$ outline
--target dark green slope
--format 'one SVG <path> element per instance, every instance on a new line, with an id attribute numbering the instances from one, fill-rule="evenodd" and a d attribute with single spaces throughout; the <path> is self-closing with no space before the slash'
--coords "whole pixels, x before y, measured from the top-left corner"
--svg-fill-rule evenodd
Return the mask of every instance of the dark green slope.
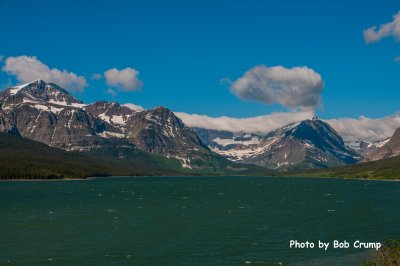
<path id="1" fill-rule="evenodd" d="M 396 156 L 391 158 L 370 162 L 354 164 L 345 166 L 327 169 L 321 170 L 317 170 L 304 172 L 292 173 L 289 175 L 305 176 L 332 177 L 355 178 L 378 179 L 400 179 L 400 156 Z"/>
<path id="2" fill-rule="evenodd" d="M 125 142 L 118 143 L 118 140 L 112 142 L 100 149 L 93 149 L 87 152 L 70 152 L 56 148 L 53 148 L 41 143 L 17 136 L 9 134 L 0 133 L 0 179 L 49 179 L 72 178 L 82 178 L 94 176 L 136 176 L 157 175 L 161 176 L 166 175 L 247 175 L 257 173 L 264 172 L 264 169 L 251 165 L 242 165 L 231 162 L 220 156 L 210 156 L 198 162 L 192 162 L 199 165 L 197 169 L 182 168 L 180 163 L 177 159 L 171 158 L 167 158 L 141 151 L 125 144 Z"/>
<path id="3" fill-rule="evenodd" d="M 147 154 L 136 150 L 131 151 L 131 157 L 127 159 L 120 158 L 111 155 L 107 156 L 103 155 L 101 151 L 89 153 L 68 152 L 57 148 L 53 148 L 41 143 L 24 138 L 8 134 L 0 133 L 0 179 L 19 179 L 23 178 L 30 179 L 81 178 L 93 176 L 126 175 L 155 175 L 176 174 L 179 172 L 174 169 L 179 169 L 179 162 L 170 161 L 161 157 Z"/>

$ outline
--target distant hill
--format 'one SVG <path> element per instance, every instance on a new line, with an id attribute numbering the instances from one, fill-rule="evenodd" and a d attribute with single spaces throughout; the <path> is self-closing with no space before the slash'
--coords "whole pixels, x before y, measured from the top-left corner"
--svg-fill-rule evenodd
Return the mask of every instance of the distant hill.
<path id="1" fill-rule="evenodd" d="M 180 161 L 174 158 L 167 158 L 142 151 L 126 144 L 123 140 L 116 140 L 111 143 L 105 144 L 100 148 L 82 152 L 66 151 L 58 148 L 50 147 L 42 143 L 38 142 L 12 134 L 0 133 L 0 179 L 50 179 L 83 178 L 97 176 L 146 176 L 155 175 L 159 176 L 186 175 L 198 175 L 251 174 L 255 172 L 259 173 L 265 170 L 249 165 L 239 165 L 228 161 L 221 157 L 212 156 L 204 161 L 208 164 L 202 166 L 202 170 L 182 168 Z M 194 163 L 205 163 L 203 161 Z"/>
<path id="2" fill-rule="evenodd" d="M 365 162 L 356 164 L 333 168 L 321 170 L 315 170 L 293 173 L 288 174 L 292 176 L 317 177 L 329 177 L 352 178 L 379 179 L 400 179 L 400 156 L 399 156 L 389 158 L 376 161 L 369 162 Z"/>
<path id="3" fill-rule="evenodd" d="M 125 153 L 130 153 L 130 160 L 116 157 L 113 158 L 111 154 L 105 155 L 104 151 L 95 155 L 87 153 L 71 152 L 56 148 L 50 147 L 44 144 L 24 138 L 10 134 L 0 133 L 0 179 L 49 179 L 72 178 L 83 178 L 93 176 L 126 175 L 153 175 L 178 174 L 181 168 L 179 161 L 173 159 L 169 160 L 159 156 L 154 156 L 135 150 Z"/>

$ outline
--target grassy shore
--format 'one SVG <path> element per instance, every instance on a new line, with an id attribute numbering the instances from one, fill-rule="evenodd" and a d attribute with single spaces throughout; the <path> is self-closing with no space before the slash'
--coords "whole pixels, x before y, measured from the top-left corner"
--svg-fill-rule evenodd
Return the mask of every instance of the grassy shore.
<path id="1" fill-rule="evenodd" d="M 291 172 L 280 174 L 286 176 L 309 177 L 351 178 L 354 179 L 381 180 L 400 180 L 400 156 L 394 157 L 372 162 L 367 162 L 344 166 L 326 169 L 313 170 L 297 172 Z"/>

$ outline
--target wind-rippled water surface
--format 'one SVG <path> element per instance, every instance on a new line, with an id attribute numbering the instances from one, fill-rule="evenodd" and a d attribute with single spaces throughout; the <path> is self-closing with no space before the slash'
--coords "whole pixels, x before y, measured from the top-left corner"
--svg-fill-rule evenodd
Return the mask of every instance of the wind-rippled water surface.
<path id="1" fill-rule="evenodd" d="M 317 265 L 326 263 L 333 265 L 359 264 L 374 253 L 369 250 L 346 249 L 325 251 L 318 249 L 289 249 L 290 239 L 314 241 L 346 240 L 351 243 L 355 240 L 376 242 L 388 239 L 400 239 L 400 182 L 350 180 L 252 177 L 144 177 L 140 178 L 102 178 L 84 181 L 26 182 L 0 182 L 0 264 L 15 265 L 76 265 L 80 264 L 115 265 L 276 265 L 282 264 Z"/>

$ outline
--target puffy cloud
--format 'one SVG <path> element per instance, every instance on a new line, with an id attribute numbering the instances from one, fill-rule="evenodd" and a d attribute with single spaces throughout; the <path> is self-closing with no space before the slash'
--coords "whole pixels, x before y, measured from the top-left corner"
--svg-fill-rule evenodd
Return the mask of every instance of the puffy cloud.
<path id="1" fill-rule="evenodd" d="M 55 83 L 67 89 L 72 90 L 81 90 L 88 85 L 86 80 L 83 76 L 79 76 L 75 73 L 64 70 L 60 70 L 55 68 L 51 68 L 39 60 L 35 56 L 29 57 L 31 56 L 25 56 L 12 57 L 8 57 L 5 62 L 5 66 L 1 69 L 9 74 L 14 75 L 21 82 L 29 82 L 38 79 L 42 79 L 48 82 Z"/>
<path id="2" fill-rule="evenodd" d="M 400 127 L 400 113 L 394 115 L 376 119 L 368 118 L 364 116 L 360 116 L 358 119 L 352 118 L 328 119 L 323 121 L 328 123 L 346 140 L 354 140 L 375 141 L 384 139 L 392 136 L 395 130 Z"/>
<path id="3" fill-rule="evenodd" d="M 390 22 L 383 24 L 378 27 L 377 26 L 373 26 L 363 31 L 364 39 L 365 43 L 372 43 L 377 42 L 386 37 L 392 36 L 394 38 L 398 41 L 400 41 L 400 12 L 393 16 L 393 20 Z"/>
<path id="4" fill-rule="evenodd" d="M 246 132 L 250 133 L 265 134 L 288 124 L 311 118 L 314 115 L 313 112 L 303 111 L 305 112 L 278 112 L 267 115 L 247 118 L 217 117 L 212 117 L 205 115 L 190 114 L 179 112 L 174 113 L 189 127 L 195 127 L 218 130 L 223 130 L 238 133 Z M 322 120 L 328 123 L 346 140 L 354 140 L 375 141 L 384 139 L 392 136 L 394 132 L 400 125 L 400 113 L 395 115 L 374 119 L 362 116 L 357 119 L 353 118 L 327 119 Z"/>
<path id="5" fill-rule="evenodd" d="M 184 123 L 190 127 L 195 127 L 218 130 L 223 130 L 237 133 L 244 132 L 264 134 L 284 126 L 290 123 L 312 118 L 315 113 L 308 111 L 302 112 L 278 112 L 268 115 L 246 118 L 233 118 L 224 116 L 220 117 L 211 117 L 206 115 L 190 114 L 179 112 L 174 112 Z"/>
<path id="6" fill-rule="evenodd" d="M 249 100 L 261 101 L 267 104 L 277 103 L 292 109 L 314 109 L 320 105 L 321 97 L 321 93 L 323 89 L 323 81 L 320 75 L 313 70 L 307 67 L 302 67 L 286 68 L 281 66 L 269 67 L 261 65 L 249 70 L 241 77 L 232 83 L 230 88 L 233 93 L 242 99 Z"/>
<path id="7" fill-rule="evenodd" d="M 124 69 L 120 70 L 113 68 L 106 71 L 104 73 L 105 78 L 108 85 L 113 87 L 116 89 L 123 91 L 137 91 L 141 89 L 143 84 L 142 81 L 140 81 L 138 77 L 139 73 L 137 70 L 128 67 Z"/>
<path id="8" fill-rule="evenodd" d="M 400 56 L 395 57 L 393 60 L 395 61 L 393 62 L 400 63 Z"/>
<path id="9" fill-rule="evenodd" d="M 123 106 L 127 107 L 132 110 L 137 111 L 141 111 L 146 110 L 143 107 L 135 104 L 129 103 L 125 103 L 127 104 L 123 104 Z"/>

